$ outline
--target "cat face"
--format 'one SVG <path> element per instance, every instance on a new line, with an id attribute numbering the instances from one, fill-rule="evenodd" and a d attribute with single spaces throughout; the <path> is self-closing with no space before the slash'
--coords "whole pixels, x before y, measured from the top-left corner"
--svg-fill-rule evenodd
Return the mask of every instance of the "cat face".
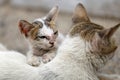
<path id="1" fill-rule="evenodd" d="M 20 20 L 19 24 L 19 28 L 20 30 L 25 36 L 34 47 L 38 47 L 44 49 L 48 49 L 53 48 L 56 42 L 56 39 L 58 35 L 58 32 L 55 22 L 56 17 L 58 13 L 58 7 L 54 7 L 48 14 L 48 15 L 43 18 L 35 19 L 34 22 L 30 23 L 24 20 Z"/>
<path id="2" fill-rule="evenodd" d="M 78 4 L 76 7 L 72 18 L 73 26 L 72 30 L 70 31 L 70 35 L 73 36 L 79 36 L 88 43 L 89 43 L 89 47 L 90 45 L 89 50 L 90 48 L 91 52 L 104 54 L 109 54 L 113 52 L 117 49 L 117 44 L 116 46 L 115 41 L 112 36 L 113 36 L 116 31 L 120 26 L 120 24 L 117 25 L 113 27 L 107 29 L 106 30 L 103 26 L 99 25 L 96 24 L 91 22 L 87 15 L 87 13 L 85 9 L 82 4 Z"/>

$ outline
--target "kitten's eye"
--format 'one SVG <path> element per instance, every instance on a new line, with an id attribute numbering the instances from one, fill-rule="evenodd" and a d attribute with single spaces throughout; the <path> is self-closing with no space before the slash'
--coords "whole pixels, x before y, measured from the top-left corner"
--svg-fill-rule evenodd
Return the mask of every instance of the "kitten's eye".
<path id="1" fill-rule="evenodd" d="M 58 34 L 58 31 L 56 31 L 55 30 L 54 35 Z"/>
<path id="2" fill-rule="evenodd" d="M 42 39 L 46 38 L 46 36 L 37 36 Z"/>
<path id="3" fill-rule="evenodd" d="M 39 24 L 37 22 L 33 22 L 35 24 Z"/>

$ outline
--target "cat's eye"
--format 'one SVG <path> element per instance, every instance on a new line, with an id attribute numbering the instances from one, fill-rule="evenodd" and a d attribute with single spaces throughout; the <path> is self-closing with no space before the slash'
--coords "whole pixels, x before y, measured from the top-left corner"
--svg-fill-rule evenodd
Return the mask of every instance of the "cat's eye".
<path id="1" fill-rule="evenodd" d="M 38 24 L 38 22 L 33 22 L 34 24 Z"/>
<path id="2" fill-rule="evenodd" d="M 58 34 L 58 31 L 56 31 L 55 30 L 54 35 Z"/>
<path id="3" fill-rule="evenodd" d="M 46 38 L 46 36 L 37 36 L 42 39 Z"/>

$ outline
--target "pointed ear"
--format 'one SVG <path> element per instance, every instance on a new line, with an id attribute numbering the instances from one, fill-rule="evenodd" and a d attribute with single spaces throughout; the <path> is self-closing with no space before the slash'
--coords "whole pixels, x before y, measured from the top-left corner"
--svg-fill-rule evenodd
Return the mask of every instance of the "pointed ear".
<path id="1" fill-rule="evenodd" d="M 58 15 L 58 11 L 59 12 L 58 6 L 56 6 L 52 8 L 46 17 L 46 20 L 50 22 L 51 21 L 55 21 Z"/>
<path id="2" fill-rule="evenodd" d="M 106 29 L 102 31 L 99 32 L 99 36 L 102 38 L 107 39 L 111 38 L 120 26 L 120 23 L 115 26 L 108 29 Z"/>
<path id="3" fill-rule="evenodd" d="M 87 13 L 84 7 L 80 2 L 79 5 L 78 3 L 73 14 L 72 19 L 73 23 L 84 22 L 90 22 L 89 18 L 88 17 Z"/>
<path id="4" fill-rule="evenodd" d="M 18 25 L 21 32 L 22 33 L 26 36 L 24 37 L 28 37 L 28 33 L 34 26 L 30 23 L 25 20 L 20 20 L 19 23 L 19 25 Z"/>
<path id="5" fill-rule="evenodd" d="M 110 53 L 115 51 L 117 49 L 117 45 L 116 45 L 114 40 L 110 41 L 112 40 L 108 40 L 111 39 L 106 37 L 105 39 L 103 35 L 102 36 L 98 33 L 96 33 L 94 39 L 92 41 L 92 50 L 97 51 L 95 52 L 100 51 L 101 53 L 101 54 L 105 55 L 110 54 Z"/>

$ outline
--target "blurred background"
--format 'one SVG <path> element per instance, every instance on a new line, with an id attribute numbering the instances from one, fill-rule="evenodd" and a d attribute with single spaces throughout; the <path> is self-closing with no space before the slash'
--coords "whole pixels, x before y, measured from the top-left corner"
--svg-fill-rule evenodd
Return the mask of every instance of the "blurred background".
<path id="1" fill-rule="evenodd" d="M 0 42 L 4 44 L 7 48 L 11 50 L 15 50 L 21 52 L 25 54 L 28 50 L 28 46 L 27 43 L 24 38 L 19 31 L 18 26 L 18 24 L 19 20 L 24 19 L 30 22 L 32 22 L 34 19 L 39 18 L 45 16 L 48 12 L 53 6 L 57 5 L 60 7 L 60 11 L 57 22 L 59 30 L 64 34 L 65 34 L 69 31 L 71 23 L 71 19 L 72 13 L 77 3 L 81 2 L 86 7 L 89 17 L 90 15 L 91 21 L 104 26 L 107 28 L 111 27 L 115 25 L 120 22 L 120 0 L 0 0 Z M 120 29 L 116 32 L 117 40 L 118 38 L 117 42 L 119 46 L 119 47 L 116 52 L 116 54 L 112 60 L 101 70 L 103 73 L 113 74 L 120 74 Z"/>

